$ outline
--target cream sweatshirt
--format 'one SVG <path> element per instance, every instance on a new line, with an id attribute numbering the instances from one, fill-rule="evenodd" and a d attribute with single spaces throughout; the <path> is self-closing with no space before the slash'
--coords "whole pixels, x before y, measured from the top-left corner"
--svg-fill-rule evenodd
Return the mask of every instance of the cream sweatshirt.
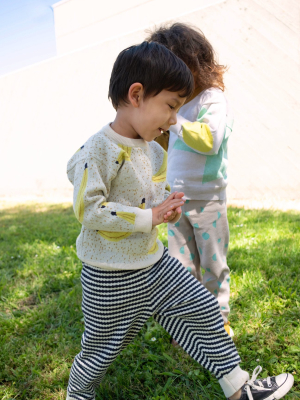
<path id="1" fill-rule="evenodd" d="M 166 180 L 167 154 L 156 141 L 148 143 L 142 139 L 130 139 L 119 135 L 108 124 L 87 141 L 73 156 L 68 163 L 67 170 L 68 178 L 74 186 L 73 206 L 76 217 L 82 225 L 81 231 L 76 243 L 78 257 L 82 261 L 96 267 L 112 270 L 126 270 L 146 268 L 159 260 L 163 252 L 163 245 L 157 238 L 158 232 L 157 228 L 152 228 L 152 208 L 162 203 L 170 193 L 170 187 Z"/>

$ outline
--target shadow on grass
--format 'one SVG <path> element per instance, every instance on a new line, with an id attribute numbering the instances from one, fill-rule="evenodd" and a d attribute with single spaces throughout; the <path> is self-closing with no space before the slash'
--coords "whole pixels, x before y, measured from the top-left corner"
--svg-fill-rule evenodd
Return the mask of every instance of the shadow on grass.
<path id="1" fill-rule="evenodd" d="M 72 207 L 64 205 L 36 206 L 10 208 L 0 212 L 0 342 L 3 349 L 0 360 L 0 397 L 24 399 L 64 399 L 71 364 L 80 347 L 80 340 L 83 330 L 80 280 L 81 264 L 75 254 L 75 242 L 80 230 L 80 225 L 74 217 Z M 297 349 L 299 345 L 299 284 L 297 279 L 300 260 L 299 245 L 300 239 L 299 214 L 235 209 L 230 208 L 228 214 L 231 227 L 231 245 L 228 261 L 233 275 L 232 322 L 237 334 L 237 342 L 244 362 L 243 367 L 250 370 L 257 364 L 258 357 L 265 371 L 278 373 L 282 370 L 300 371 Z M 215 380 L 209 378 L 197 364 L 182 352 L 170 348 L 166 332 L 150 321 L 134 341 L 111 366 L 99 392 L 99 399 L 147 399 L 164 400 L 181 398 L 192 399 L 224 399 Z M 154 343 L 144 337 L 148 332 L 157 339 Z M 166 232 L 161 232 L 162 239 L 167 243 Z"/>

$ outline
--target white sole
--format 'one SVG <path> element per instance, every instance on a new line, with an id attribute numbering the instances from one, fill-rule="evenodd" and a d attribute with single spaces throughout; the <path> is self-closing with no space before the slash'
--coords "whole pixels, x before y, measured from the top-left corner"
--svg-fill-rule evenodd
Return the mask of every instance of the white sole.
<path id="1" fill-rule="evenodd" d="M 284 384 L 275 392 L 270 396 L 265 399 L 266 400 L 276 400 L 280 399 L 288 393 L 292 387 L 294 382 L 294 378 L 292 374 L 287 373 L 287 378 Z"/>

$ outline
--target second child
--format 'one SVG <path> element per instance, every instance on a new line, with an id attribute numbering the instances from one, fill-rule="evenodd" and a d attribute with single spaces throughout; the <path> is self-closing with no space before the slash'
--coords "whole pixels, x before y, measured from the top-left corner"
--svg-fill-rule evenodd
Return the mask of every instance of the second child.
<path id="1" fill-rule="evenodd" d="M 233 123 L 228 103 L 223 92 L 224 88 L 223 79 L 225 68 L 216 62 L 212 46 L 201 32 L 181 23 L 176 23 L 168 27 L 160 27 L 148 37 L 147 41 L 161 43 L 185 62 L 192 72 L 195 84 L 193 93 L 179 111 L 177 118 L 177 124 L 171 127 L 168 150 L 168 172 L 167 179 L 170 184 L 172 191 L 181 191 L 185 193 L 186 202 L 183 208 L 182 218 L 174 225 L 168 225 L 168 239 L 170 255 L 177 258 L 218 300 L 227 333 L 233 337 L 233 331 L 229 325 L 228 316 L 230 309 L 229 305 L 230 283 L 229 268 L 227 264 L 227 254 L 229 243 L 229 232 L 226 203 L 227 169 L 227 146 Z M 201 269 L 205 271 L 204 276 Z"/>

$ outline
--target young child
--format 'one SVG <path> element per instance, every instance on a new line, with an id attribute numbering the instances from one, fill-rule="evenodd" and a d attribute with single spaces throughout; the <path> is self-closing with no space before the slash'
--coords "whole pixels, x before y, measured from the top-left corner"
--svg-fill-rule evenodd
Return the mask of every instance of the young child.
<path id="1" fill-rule="evenodd" d="M 152 139 L 176 124 L 176 113 L 193 91 L 193 77 L 185 64 L 165 47 L 155 43 L 145 43 L 130 47 L 120 53 L 115 62 L 110 80 L 109 95 L 117 112 L 115 120 L 93 136 L 77 151 L 68 163 L 68 176 L 74 187 L 74 212 L 83 227 L 77 241 L 77 253 L 83 264 L 81 279 L 83 292 L 82 308 L 84 315 L 85 329 L 81 342 L 82 350 L 75 358 L 70 375 L 67 399 L 95 400 L 95 389 L 103 378 L 107 369 L 122 350 L 132 341 L 149 317 L 153 316 L 178 342 L 187 353 L 216 376 L 226 396 L 232 399 L 245 399 L 280 398 L 289 391 L 293 383 L 293 375 L 283 374 L 276 377 L 255 381 L 261 368 L 257 367 L 250 381 L 248 373 L 239 368 L 240 358 L 232 340 L 225 331 L 218 303 L 213 295 L 196 280 L 176 259 L 171 257 L 158 239 L 156 226 L 164 222 L 177 222 L 180 216 L 184 193 L 180 192 L 171 194 L 166 179 L 167 153 Z"/>
<path id="2" fill-rule="evenodd" d="M 227 142 L 232 129 L 233 120 L 224 93 L 223 74 L 226 69 L 215 61 L 213 48 L 201 32 L 182 23 L 176 23 L 168 27 L 161 27 L 150 35 L 147 40 L 164 45 L 185 62 L 193 74 L 195 86 L 194 91 L 180 110 L 177 119 L 177 124 L 171 127 L 168 152 L 168 174 L 167 179 L 170 184 L 172 191 L 183 191 L 187 200 L 183 208 L 183 214 L 181 220 L 174 225 L 168 225 L 168 244 L 170 255 L 177 258 L 218 300 L 226 331 L 233 337 L 233 332 L 229 325 L 228 316 L 230 310 L 229 305 L 230 280 L 226 257 L 229 243 L 229 233 L 226 204 L 227 168 Z M 202 277 L 201 267 L 206 271 Z"/>

